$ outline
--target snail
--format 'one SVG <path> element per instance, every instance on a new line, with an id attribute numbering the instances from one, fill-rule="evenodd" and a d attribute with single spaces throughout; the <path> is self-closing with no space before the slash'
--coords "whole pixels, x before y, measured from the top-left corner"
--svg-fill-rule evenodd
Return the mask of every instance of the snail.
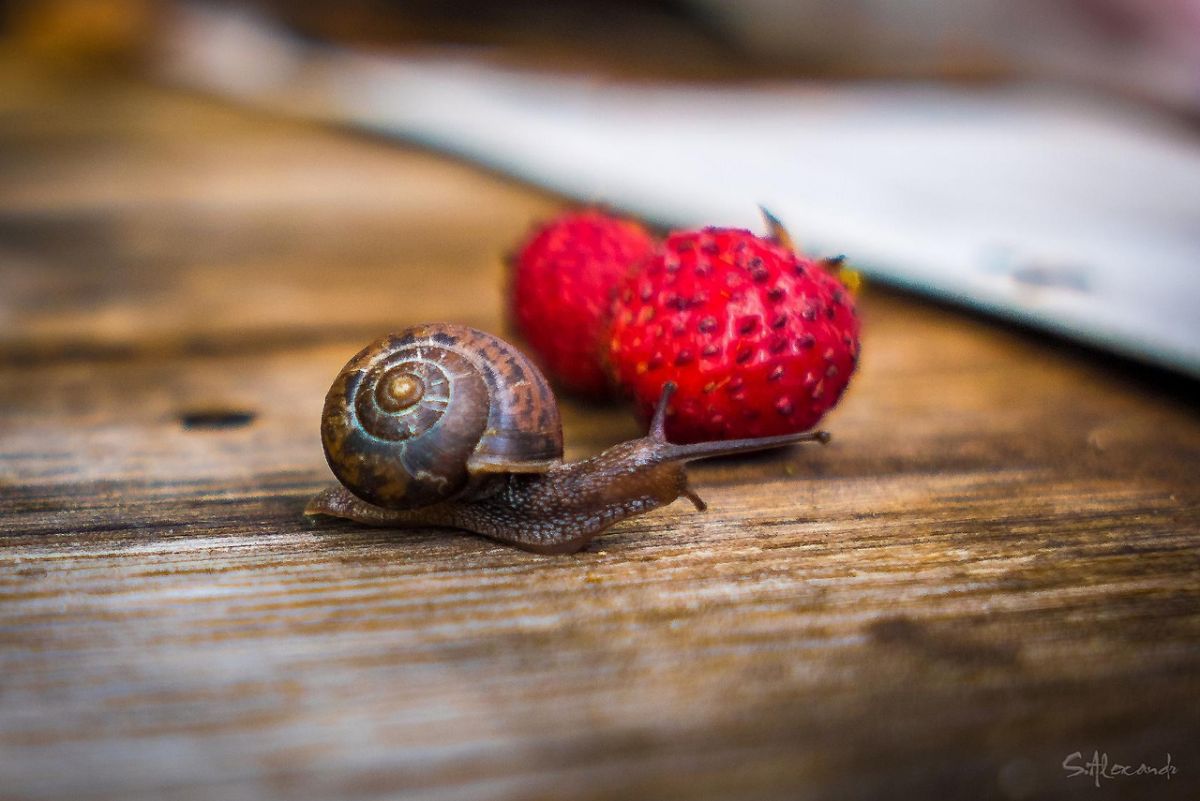
<path id="1" fill-rule="evenodd" d="M 354 356 L 336 377 L 325 400 L 321 428 L 325 456 L 340 484 L 318 494 L 307 506 L 305 515 L 327 515 L 382 527 L 442 527 L 462 529 L 533 552 L 548 554 L 575 553 L 615 523 L 686 497 L 702 512 L 707 506 L 689 486 L 683 464 L 694 459 L 773 448 L 808 441 L 828 442 L 828 433 L 818 432 L 680 445 L 667 442 L 664 427 L 673 384 L 665 384 L 646 437 L 620 443 L 595 456 L 572 463 L 563 463 L 561 422 L 555 399 L 542 372 L 514 346 L 490 334 L 465 326 L 437 323 L 416 326 L 381 338 Z"/>

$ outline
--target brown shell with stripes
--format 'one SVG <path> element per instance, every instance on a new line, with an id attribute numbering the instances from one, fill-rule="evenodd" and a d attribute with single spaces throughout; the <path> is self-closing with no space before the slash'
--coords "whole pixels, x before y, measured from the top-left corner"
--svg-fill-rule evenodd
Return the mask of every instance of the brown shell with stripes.
<path id="1" fill-rule="evenodd" d="M 353 357 L 336 377 L 325 399 L 321 430 L 326 459 L 340 482 L 358 498 L 387 509 L 412 509 L 454 499 L 480 497 L 495 491 L 505 475 L 513 473 L 544 473 L 562 460 L 562 428 L 556 403 L 544 375 L 525 355 L 503 340 L 468 326 L 441 323 L 416 326 L 378 339 Z"/>

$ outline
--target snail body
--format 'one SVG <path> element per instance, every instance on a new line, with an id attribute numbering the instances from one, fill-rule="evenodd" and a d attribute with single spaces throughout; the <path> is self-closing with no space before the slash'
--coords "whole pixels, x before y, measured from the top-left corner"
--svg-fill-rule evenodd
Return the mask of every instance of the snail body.
<path id="1" fill-rule="evenodd" d="M 466 530 L 537 553 L 573 553 L 614 524 L 687 496 L 701 512 L 706 506 L 688 486 L 684 463 L 698 458 L 766 449 L 807 441 L 829 441 L 825 432 L 678 445 L 667 442 L 663 428 L 673 385 L 665 386 L 647 436 L 621 443 L 593 457 L 568 464 L 562 461 L 561 423 L 554 398 L 541 371 L 513 346 L 491 335 L 462 325 L 434 324 L 413 327 L 377 340 L 354 357 L 339 374 L 328 393 L 322 419 L 322 437 L 327 460 L 341 483 L 315 496 L 304 512 L 309 515 L 328 515 L 382 527 L 444 527 Z"/>

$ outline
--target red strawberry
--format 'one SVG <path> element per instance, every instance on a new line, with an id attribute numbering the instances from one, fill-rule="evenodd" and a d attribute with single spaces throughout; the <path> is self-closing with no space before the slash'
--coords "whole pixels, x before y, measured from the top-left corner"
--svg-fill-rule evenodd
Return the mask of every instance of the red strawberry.
<path id="1" fill-rule="evenodd" d="M 833 273 L 839 261 L 816 262 L 795 256 L 781 227 L 770 240 L 744 230 L 709 228 L 672 234 L 656 257 L 628 276 L 614 305 L 610 344 L 610 360 L 619 382 L 631 392 L 645 417 L 649 417 L 666 381 L 677 385 L 666 428 L 672 440 L 680 443 L 800 432 L 811 428 L 841 397 L 857 364 L 859 325 L 852 295 Z"/>
<path id="2" fill-rule="evenodd" d="M 539 228 L 512 259 L 510 308 L 513 321 L 546 371 L 566 389 L 585 394 L 607 393 L 609 386 L 602 359 L 604 333 L 614 291 L 630 268 L 650 258 L 656 243 L 639 223 L 613 217 L 594 209 L 564 214 Z"/>

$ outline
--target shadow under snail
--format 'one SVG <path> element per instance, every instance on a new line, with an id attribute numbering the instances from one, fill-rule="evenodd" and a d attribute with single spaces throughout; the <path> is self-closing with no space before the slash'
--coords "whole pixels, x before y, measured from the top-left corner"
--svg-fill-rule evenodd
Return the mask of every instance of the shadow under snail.
<path id="1" fill-rule="evenodd" d="M 445 527 L 465 530 L 533 552 L 548 554 L 574 553 L 615 523 L 686 497 L 702 512 L 707 506 L 688 486 L 684 463 L 695 459 L 767 449 L 808 441 L 828 442 L 824 431 L 682 445 L 666 441 L 664 426 L 673 384 L 665 386 L 646 437 L 620 443 L 591 458 L 564 464 L 560 416 L 552 393 L 542 372 L 514 346 L 489 334 L 457 324 L 423 324 L 379 339 L 354 356 L 336 377 L 326 397 L 320 429 L 327 461 L 341 485 L 322 491 L 306 506 L 306 515 L 328 515 L 381 527 Z"/>

